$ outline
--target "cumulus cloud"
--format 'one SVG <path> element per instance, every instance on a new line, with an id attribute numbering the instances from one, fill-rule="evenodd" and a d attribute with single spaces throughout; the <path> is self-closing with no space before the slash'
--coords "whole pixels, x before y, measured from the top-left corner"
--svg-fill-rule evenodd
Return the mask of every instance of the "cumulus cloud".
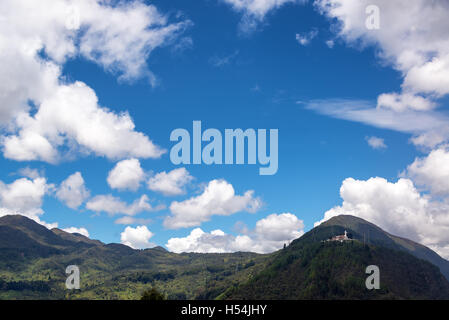
<path id="1" fill-rule="evenodd" d="M 399 113 L 406 112 L 409 118 L 415 117 L 414 122 L 421 120 L 421 116 L 430 117 L 437 115 L 432 111 L 438 106 L 437 99 L 449 94 L 449 39 L 446 31 L 449 27 L 447 17 L 449 13 L 449 4 L 444 1 L 435 1 L 419 0 L 411 2 L 406 0 L 393 1 L 383 0 L 367 0 L 355 1 L 333 0 L 316 0 L 315 4 L 319 11 L 335 22 L 338 37 L 350 44 L 361 47 L 372 45 L 377 48 L 378 56 L 382 63 L 390 65 L 402 75 L 403 81 L 400 92 L 391 92 L 380 94 L 377 100 L 377 107 L 369 113 L 376 113 L 377 117 L 370 121 L 376 123 L 382 115 L 389 114 L 375 109 L 387 109 L 392 119 L 396 117 L 403 118 Z M 446 121 L 446 127 L 436 125 L 433 129 L 418 133 L 412 140 L 415 144 L 432 148 L 436 145 L 449 140 L 449 132 Z M 364 12 L 368 5 L 377 5 L 380 9 L 381 27 L 376 30 L 371 30 L 366 27 L 367 14 Z M 352 120 L 366 122 L 359 118 Z"/>
<path id="2" fill-rule="evenodd" d="M 124 190 L 128 189 L 134 191 L 138 190 L 141 183 L 145 178 L 145 174 L 142 168 L 138 159 L 126 159 L 128 160 L 123 160 L 117 163 L 115 167 L 108 173 L 107 181 L 110 187 L 114 189 Z"/>
<path id="3" fill-rule="evenodd" d="M 118 114 L 99 105 L 95 92 L 80 80 L 73 83 L 61 77 L 62 69 L 67 59 L 81 56 L 98 64 L 125 80 L 148 76 L 154 84 L 155 79 L 145 62 L 153 50 L 170 43 L 192 23 L 188 21 L 169 22 L 169 18 L 161 13 L 152 5 L 147 5 L 140 1 L 120 2 L 114 5 L 107 1 L 76 0 L 61 1 L 56 4 L 50 0 L 39 1 L 7 0 L 0 3 L 0 100 L 0 125 L 4 132 L 0 141 L 5 157 L 19 161 L 38 160 L 54 163 L 60 160 L 62 149 L 69 153 L 89 153 L 114 159 L 133 157 L 142 158 L 157 158 L 164 152 L 145 135 L 136 131 L 131 117 L 125 112 Z"/>
<path id="4" fill-rule="evenodd" d="M 222 253 L 226 252 L 247 251 L 262 253 L 272 252 L 281 248 L 293 240 L 300 237 L 304 232 L 303 230 L 304 226 L 303 221 L 298 219 L 296 216 L 290 213 L 284 213 L 280 214 L 272 214 L 263 219 L 257 221 L 254 231 L 248 235 L 241 235 L 235 236 L 227 234 L 220 230 L 215 230 L 208 233 L 199 228 L 195 228 L 189 235 L 183 238 L 173 238 L 169 239 L 166 245 L 169 250 L 177 253 L 184 252 L 197 252 L 206 253 L 215 252 Z"/>
<path id="5" fill-rule="evenodd" d="M 47 190 L 46 178 L 40 177 L 32 180 L 25 178 L 18 179 L 10 184 L 5 184 L 1 181 L 0 188 L 0 198 L 3 206 L 12 209 L 25 212 L 37 212 L 42 209 L 38 209 L 42 204 L 42 199 Z"/>
<path id="6" fill-rule="evenodd" d="M 377 108 L 385 108 L 400 112 L 406 111 L 408 109 L 419 111 L 425 111 L 433 109 L 436 107 L 436 103 L 433 102 L 420 96 L 407 93 L 400 94 L 396 93 L 386 93 L 379 95 L 377 102 Z"/>
<path id="7" fill-rule="evenodd" d="M 153 144 L 149 138 L 142 133 L 134 131 L 134 124 L 129 114 L 125 113 L 118 115 L 98 105 L 98 100 L 94 91 L 82 82 L 75 82 L 74 84 L 58 86 L 52 94 L 43 101 L 35 115 L 23 114 L 16 119 L 19 129 L 18 133 L 6 136 L 3 140 L 3 151 L 6 158 L 22 161 L 27 160 L 40 160 L 53 163 L 59 160 L 59 153 L 58 148 L 68 143 L 73 151 L 80 150 L 86 152 L 92 152 L 99 156 L 105 156 L 112 159 L 117 159 L 132 156 L 144 158 L 161 156 L 165 151 Z"/>
<path id="8" fill-rule="evenodd" d="M 407 167 L 406 175 L 411 177 L 417 184 L 425 187 L 430 190 L 433 194 L 440 195 L 449 195 L 449 151 L 447 147 L 442 147 L 432 151 L 426 157 L 416 158 L 414 162 Z"/>
<path id="9" fill-rule="evenodd" d="M 201 223 L 209 220 L 211 216 L 216 215 L 228 216 L 241 211 L 255 212 L 261 207 L 262 203 L 260 199 L 254 196 L 254 191 L 250 190 L 241 195 L 236 195 L 233 186 L 224 180 L 211 180 L 208 184 L 203 193 L 198 196 L 179 202 L 175 201 L 171 203 L 170 208 L 171 215 L 164 220 L 164 225 L 168 228 L 175 229 L 195 226 L 199 226 Z"/>
<path id="10" fill-rule="evenodd" d="M 70 233 L 77 233 L 82 235 L 86 237 L 89 237 L 89 233 L 87 229 L 82 227 L 80 228 L 72 227 L 68 227 L 70 228 L 61 229 L 64 231 Z"/>
<path id="11" fill-rule="evenodd" d="M 449 257 L 449 221 L 447 214 L 449 207 L 447 203 L 435 200 L 428 195 L 420 194 L 411 180 L 402 178 L 394 183 L 390 182 L 383 178 L 376 177 L 365 180 L 357 180 L 350 178 L 344 180 L 340 190 L 340 195 L 343 200 L 342 206 L 337 206 L 325 212 L 323 219 L 314 225 L 318 225 L 336 215 L 346 214 L 356 216 L 367 220 L 377 225 L 392 234 L 411 239 L 430 247 L 445 257 Z"/>
<path id="12" fill-rule="evenodd" d="M 150 238 L 154 236 L 154 235 L 147 227 L 142 225 L 135 228 L 130 227 L 126 227 L 124 231 L 121 234 L 121 243 L 125 245 L 129 246 L 135 249 L 141 249 L 150 248 L 155 246 L 155 244 L 149 242 Z"/>
<path id="13" fill-rule="evenodd" d="M 384 139 L 378 137 L 372 136 L 371 137 L 367 137 L 365 138 L 369 146 L 374 149 L 383 149 L 387 148 L 387 146 L 384 141 Z"/>
<path id="14" fill-rule="evenodd" d="M 34 179 L 24 178 L 18 179 L 8 185 L 1 181 L 0 182 L 0 216 L 15 214 L 19 214 L 27 217 L 45 226 L 50 229 L 57 227 L 58 223 L 47 223 L 40 220 L 40 216 L 45 212 L 41 209 L 43 198 L 51 186 L 47 184 L 47 180 L 41 176 Z"/>
<path id="15" fill-rule="evenodd" d="M 181 238 L 172 238 L 168 240 L 166 246 L 170 251 L 178 253 L 185 252 L 193 252 L 208 253 L 215 252 L 220 253 L 238 251 L 239 241 L 234 236 L 225 234 L 222 230 L 215 230 L 208 233 L 199 228 L 195 228 L 188 236 Z"/>
<path id="16" fill-rule="evenodd" d="M 294 215 L 290 213 L 283 213 L 281 214 L 272 214 L 263 219 L 259 220 L 256 224 L 255 232 L 259 237 L 263 238 L 268 241 L 278 242 L 278 246 L 282 242 L 289 241 L 300 237 L 303 233 L 304 225 L 302 220 L 300 220 Z"/>
<path id="17" fill-rule="evenodd" d="M 235 11 L 243 13 L 243 16 L 240 22 L 239 27 L 240 31 L 246 33 L 253 32 L 261 22 L 263 22 L 267 14 L 289 3 L 303 3 L 307 1 L 303 0 L 221 0 L 223 1 L 231 6 Z"/>
<path id="18" fill-rule="evenodd" d="M 77 209 L 91 194 L 85 186 L 84 180 L 80 172 L 76 172 L 71 175 L 65 180 L 61 184 L 58 188 L 56 192 L 56 196 L 59 200 L 63 202 L 69 207 L 73 209 Z"/>
<path id="19" fill-rule="evenodd" d="M 93 198 L 86 203 L 86 208 L 93 211 L 98 212 L 105 212 L 111 216 L 122 214 L 133 216 L 139 213 L 146 211 L 156 211 L 161 210 L 165 208 L 165 206 L 161 205 L 154 207 L 149 203 L 149 199 L 146 195 L 142 195 L 139 199 L 136 199 L 132 204 L 128 204 L 120 199 L 109 194 L 107 195 L 98 195 Z"/>
<path id="20" fill-rule="evenodd" d="M 167 196 L 173 196 L 180 195 L 185 193 L 184 186 L 193 180 L 193 178 L 188 171 L 184 168 L 179 168 L 173 170 L 168 173 L 164 171 L 156 174 L 148 180 L 148 188 L 153 191 L 162 193 Z"/>

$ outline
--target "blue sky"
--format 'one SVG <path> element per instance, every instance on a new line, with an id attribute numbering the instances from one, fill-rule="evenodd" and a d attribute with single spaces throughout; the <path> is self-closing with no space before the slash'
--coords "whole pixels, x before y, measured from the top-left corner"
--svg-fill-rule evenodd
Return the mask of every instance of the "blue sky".
<path id="1" fill-rule="evenodd" d="M 287 1 L 278 7 L 267 6 L 267 11 L 258 16 L 249 9 L 237 9 L 230 1 L 146 1 L 140 6 L 151 6 L 167 19 L 167 25 L 183 22 L 187 24 L 154 48 L 146 48 L 144 70 L 150 70 L 157 80 L 152 84 L 146 75 L 121 79 L 126 70 L 101 60 L 110 52 L 101 52 L 99 58 L 82 52 L 69 55 L 59 61 L 51 54 L 40 59 L 52 61 L 61 68 L 60 83 L 70 84 L 80 80 L 95 92 L 100 107 L 106 107 L 116 115 L 127 110 L 137 131 L 144 134 L 156 145 L 168 151 L 159 158 L 124 155 L 113 157 L 102 155 L 93 149 L 83 151 L 81 147 L 53 164 L 38 158 L 20 159 L 9 156 L 0 157 L 2 188 L 23 176 L 23 168 L 37 169 L 48 187 L 41 199 L 39 219 L 48 223 L 57 222 L 59 228 L 80 227 L 87 229 L 90 237 L 106 242 L 126 242 L 120 237 L 127 226 L 133 229 L 145 225 L 151 234 L 145 233 L 143 242 L 165 246 L 170 238 L 182 238 L 198 227 L 207 233 L 219 229 L 231 237 L 246 235 L 255 242 L 262 237 L 260 233 L 271 225 L 276 230 L 275 218 L 285 218 L 292 228 L 289 235 L 299 235 L 313 227 L 314 223 L 322 219 L 325 212 L 335 207 L 343 208 L 340 190 L 344 179 L 351 177 L 358 181 L 368 181 L 372 177 L 381 177 L 393 185 L 416 158 L 424 157 L 447 140 L 428 148 L 412 143 L 410 139 L 423 133 L 412 128 L 401 129 L 395 124 L 387 126 L 341 115 L 333 116 L 311 106 L 312 101 L 324 106 L 336 99 L 344 104 L 375 108 L 379 94 L 404 91 L 404 69 L 393 60 L 384 58 L 383 53 L 399 56 L 381 34 L 374 40 L 362 34 L 354 41 L 351 36 L 338 31 L 338 16 L 331 20 L 332 12 L 323 13 L 310 1 L 304 4 Z M 258 165 L 199 165 L 175 166 L 170 162 L 169 150 L 175 144 L 169 140 L 171 130 L 184 128 L 191 132 L 194 119 L 202 121 L 203 128 L 230 129 L 262 128 L 279 130 L 279 170 L 274 176 L 258 175 Z M 235 189 L 236 195 L 242 195 L 250 189 L 263 204 L 254 214 L 242 209 L 227 215 L 217 215 L 212 212 L 206 220 L 193 226 L 168 229 L 163 220 L 171 215 L 170 204 L 200 196 L 208 184 L 215 179 L 223 179 Z M 139 212 L 134 218 L 151 220 L 144 223 L 116 224 L 116 219 L 127 215 L 122 212 L 111 216 L 101 209 L 96 212 L 88 208 L 88 203 L 100 195 L 111 195 L 129 204 L 143 195 L 147 196 L 152 206 L 165 205 L 164 210 Z M 118 162 L 135 157 L 145 174 L 137 190 L 120 190 L 112 188 L 107 181 L 108 175 Z M 186 192 L 170 197 L 147 188 L 146 181 L 158 173 L 170 171 L 184 167 L 192 178 L 181 188 Z M 56 195 L 63 181 L 76 172 L 80 172 L 89 195 L 75 208 L 71 208 Z M 416 93 L 441 105 L 437 112 L 445 117 L 445 92 L 436 97 L 431 92 L 415 89 Z M 373 219 L 385 227 L 424 242 L 417 230 L 395 228 L 383 220 Z M 314 29 L 317 35 L 304 45 L 298 42 L 296 35 L 306 35 Z M 374 148 L 366 141 L 370 136 L 383 139 L 385 148 Z M 281 239 L 273 234 L 273 243 L 258 251 L 265 251 L 291 239 Z M 241 24 L 244 17 L 254 20 L 255 29 L 245 31 Z M 134 4 L 130 1 L 114 7 L 118 12 Z M 419 196 L 427 192 L 416 182 Z M 383 1 L 378 1 L 383 10 L 396 10 L 387 8 Z M 5 130 L 4 136 L 14 135 L 13 131 Z M 360 19 L 366 19 L 365 11 L 360 11 Z M 437 111 L 426 110 L 431 117 Z M 354 207 L 347 213 L 357 214 Z M 198 245 L 197 251 L 208 250 Z M 39 105 L 30 114 L 38 113 Z M 108 20 L 108 14 L 98 19 Z M 326 44 L 333 40 L 333 48 Z"/>

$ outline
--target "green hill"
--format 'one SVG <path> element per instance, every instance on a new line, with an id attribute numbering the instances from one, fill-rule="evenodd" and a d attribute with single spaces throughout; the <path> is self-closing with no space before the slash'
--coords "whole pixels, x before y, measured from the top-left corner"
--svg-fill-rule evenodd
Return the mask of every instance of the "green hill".
<path id="1" fill-rule="evenodd" d="M 221 298 L 228 299 L 449 299 L 449 283 L 438 267 L 427 260 L 446 261 L 429 249 L 411 241 L 390 235 L 374 225 L 362 219 L 350 216 L 338 216 L 320 225 L 293 242 L 286 248 L 276 253 L 265 269 L 252 280 L 228 290 Z M 365 284 L 366 277 L 365 270 L 368 265 L 376 265 L 380 268 L 381 290 L 367 290 Z M 346 229 L 354 240 L 342 242 L 334 241 L 325 241 L 333 236 L 343 234 Z"/>
<path id="2" fill-rule="evenodd" d="M 449 262 L 430 249 L 422 245 L 411 240 L 392 235 L 384 231 L 375 225 L 360 218 L 348 215 L 341 215 L 330 219 L 318 227 L 323 228 L 330 227 L 332 231 L 337 232 L 337 231 L 342 232 L 346 229 L 351 230 L 354 238 L 365 243 L 386 247 L 391 249 L 404 251 L 420 259 L 424 259 L 437 266 L 445 277 L 449 280 Z"/>

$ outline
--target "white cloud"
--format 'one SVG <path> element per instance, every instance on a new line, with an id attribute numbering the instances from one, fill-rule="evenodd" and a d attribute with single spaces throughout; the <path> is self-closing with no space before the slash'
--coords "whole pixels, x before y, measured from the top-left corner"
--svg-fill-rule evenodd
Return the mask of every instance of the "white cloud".
<path id="1" fill-rule="evenodd" d="M 238 242 L 234 236 L 225 234 L 222 230 L 215 230 L 209 233 L 204 232 L 201 228 L 194 228 L 188 236 L 181 238 L 170 238 L 165 246 L 171 251 L 176 253 L 189 252 L 211 253 L 213 252 L 220 253 L 238 251 Z"/>
<path id="2" fill-rule="evenodd" d="M 297 33 L 296 36 L 295 36 L 298 43 L 303 46 L 307 46 L 310 42 L 312 40 L 318 35 L 318 30 L 314 29 L 310 31 L 309 32 L 300 34 L 301 33 Z"/>
<path id="3" fill-rule="evenodd" d="M 270 12 L 280 8 L 286 4 L 291 3 L 303 3 L 307 1 L 301 0 L 221 0 L 232 6 L 235 11 L 243 13 L 243 16 L 239 25 L 240 31 L 246 33 L 253 32 L 261 22 L 263 22 L 266 15 Z"/>
<path id="4" fill-rule="evenodd" d="M 220 230 L 215 230 L 207 233 L 199 228 L 192 230 L 190 234 L 183 238 L 173 238 L 169 239 L 166 245 L 169 250 L 177 253 L 184 252 L 200 252 L 204 253 L 217 252 L 221 253 L 225 252 L 248 251 L 262 253 L 272 252 L 281 248 L 293 240 L 300 237 L 303 233 L 304 223 L 294 215 L 290 213 L 284 213 L 282 214 L 272 214 L 263 219 L 257 221 L 255 231 L 250 235 L 241 235 L 235 236 L 227 234 Z"/>
<path id="5" fill-rule="evenodd" d="M 422 65 L 413 66 L 408 72 L 404 80 L 404 87 L 409 90 L 437 95 L 438 96 L 443 96 L 449 94 L 449 44 L 445 38 L 446 43 L 446 47 L 434 57 L 430 60 L 428 60 Z M 446 8 L 445 15 L 449 14 L 449 8 Z M 449 27 L 449 24 L 445 21 L 446 27 Z"/>
<path id="6" fill-rule="evenodd" d="M 107 181 L 110 187 L 114 189 L 124 190 L 128 189 L 136 192 L 139 188 L 141 183 L 145 178 L 145 174 L 142 168 L 138 159 L 129 159 L 118 162 L 114 168 L 108 173 Z"/>
<path id="7" fill-rule="evenodd" d="M 180 195 L 185 193 L 184 186 L 188 183 L 194 179 L 185 168 L 179 168 L 173 170 L 168 173 L 164 171 L 156 174 L 148 180 L 148 188 L 153 191 L 162 193 L 167 196 L 171 196 Z"/>
<path id="8" fill-rule="evenodd" d="M 329 48 L 333 48 L 335 44 L 334 40 L 328 40 L 325 42 L 326 44 Z"/>
<path id="9" fill-rule="evenodd" d="M 112 159 L 123 158 L 131 156 L 144 158 L 159 157 L 165 152 L 152 143 L 148 137 L 139 132 L 134 131 L 134 124 L 127 112 L 117 115 L 107 109 L 99 107 L 95 92 L 82 82 L 78 82 L 68 85 L 61 85 L 56 88 L 52 95 L 42 102 L 37 113 L 33 116 L 24 113 L 16 119 L 19 129 L 18 133 L 4 137 L 3 145 L 4 157 L 20 161 L 29 160 L 40 160 L 52 163 L 59 160 L 58 148 L 68 144 L 75 151 L 92 152 L 99 156 L 105 156 Z"/>
<path id="10" fill-rule="evenodd" d="M 171 203 L 170 210 L 172 215 L 167 217 L 164 221 L 165 226 L 172 229 L 187 227 L 198 226 L 203 222 L 208 221 L 212 215 L 228 216 L 241 211 L 256 212 L 261 206 L 261 200 L 254 197 L 254 191 L 250 190 L 245 192 L 242 196 L 236 195 L 233 186 L 224 180 L 211 180 L 201 195 L 179 202 L 175 201 Z"/>
<path id="11" fill-rule="evenodd" d="M 378 137 L 372 136 L 371 137 L 367 137 L 365 138 L 369 146 L 374 149 L 383 149 L 387 148 L 387 146 L 384 141 L 384 139 Z"/>
<path id="12" fill-rule="evenodd" d="M 145 226 L 138 226 L 134 228 L 128 226 L 121 234 L 121 243 L 125 245 L 129 246 L 135 249 L 143 249 L 153 247 L 156 245 L 149 242 L 150 238 L 155 235 Z"/>
<path id="13" fill-rule="evenodd" d="M 290 213 L 283 213 L 281 214 L 272 214 L 263 219 L 257 221 L 255 231 L 257 235 L 267 241 L 277 242 L 279 246 L 279 244 L 298 238 L 303 234 L 304 225 L 302 220 L 300 220 L 294 215 Z"/>
<path id="14" fill-rule="evenodd" d="M 61 229 L 64 231 L 70 233 L 78 233 L 86 237 L 89 237 L 89 233 L 87 229 L 82 227 L 80 228 L 72 227 L 68 227 L 70 228 Z"/>
<path id="15" fill-rule="evenodd" d="M 0 181 L 0 216 L 18 214 L 25 216 L 45 226 L 50 229 L 58 226 L 58 223 L 50 223 L 50 224 L 40 220 L 40 216 L 45 212 L 41 209 L 43 198 L 51 186 L 47 185 L 46 179 L 42 177 L 38 177 L 34 179 L 22 178 L 16 180 L 10 184 L 6 184 Z"/>
<path id="16" fill-rule="evenodd" d="M 10 184 L 5 184 L 0 181 L 0 202 L 2 206 L 11 210 L 15 210 L 19 212 L 28 213 L 31 215 L 38 215 L 43 212 L 41 208 L 43 198 L 47 190 L 46 178 L 40 177 L 32 180 L 25 178 L 21 178 L 16 180 Z"/>
<path id="17" fill-rule="evenodd" d="M 74 0 L 60 1 L 56 4 L 51 0 L 35 1 L 7 0 L 0 3 L 0 100 L 0 124 L 5 134 L 0 140 L 5 157 L 16 160 L 40 160 L 53 163 L 61 159 L 61 150 L 69 150 L 69 156 L 75 152 L 89 153 L 114 159 L 133 157 L 145 158 L 158 157 L 164 152 L 146 136 L 135 130 L 133 121 L 127 113 L 117 114 L 99 105 L 95 92 L 80 80 L 73 83 L 61 77 L 63 65 L 70 58 L 82 56 L 117 74 L 121 79 L 130 80 L 147 75 L 153 83 L 156 79 L 147 68 L 146 61 L 152 51 L 157 48 L 173 42 L 175 37 L 189 25 L 189 21 L 169 23 L 168 17 L 159 13 L 155 7 L 138 1 L 120 2 L 114 6 L 108 1 Z"/>
<path id="18" fill-rule="evenodd" d="M 96 196 L 87 202 L 86 207 L 88 209 L 97 212 L 105 212 L 111 216 L 119 214 L 123 214 L 133 216 L 141 212 L 148 211 L 156 211 L 161 210 L 165 208 L 162 204 L 155 207 L 152 207 L 147 196 L 143 195 L 132 203 L 128 204 L 120 199 L 109 194 L 110 195 L 100 195 Z"/>
<path id="19" fill-rule="evenodd" d="M 414 162 L 407 167 L 406 173 L 419 185 L 423 185 L 433 193 L 431 194 L 442 195 L 449 195 L 449 153 L 448 149 L 444 147 L 431 151 L 429 155 L 423 158 L 416 158 Z"/>
<path id="20" fill-rule="evenodd" d="M 365 180 L 357 180 L 350 178 L 344 180 L 340 190 L 340 194 L 343 201 L 342 206 L 337 206 L 325 212 L 323 220 L 314 224 L 317 225 L 337 215 L 345 214 L 360 217 L 377 225 L 390 233 L 416 241 L 430 247 L 447 258 L 449 253 L 449 220 L 447 216 L 449 205 L 444 202 L 433 200 L 430 196 L 420 194 L 410 179 L 399 179 L 396 183 L 392 183 L 383 178 L 376 177 Z"/>
<path id="21" fill-rule="evenodd" d="M 58 188 L 56 192 L 56 196 L 59 200 L 63 202 L 69 207 L 73 209 L 77 209 L 91 194 L 85 186 L 84 180 L 80 172 L 76 172 L 71 175 L 65 180 L 61 184 Z"/>
<path id="22" fill-rule="evenodd" d="M 420 111 L 425 111 L 434 109 L 437 105 L 433 102 L 420 96 L 407 93 L 403 94 L 391 93 L 379 95 L 377 102 L 377 108 L 389 108 L 395 111 L 401 112 L 410 109 Z"/>

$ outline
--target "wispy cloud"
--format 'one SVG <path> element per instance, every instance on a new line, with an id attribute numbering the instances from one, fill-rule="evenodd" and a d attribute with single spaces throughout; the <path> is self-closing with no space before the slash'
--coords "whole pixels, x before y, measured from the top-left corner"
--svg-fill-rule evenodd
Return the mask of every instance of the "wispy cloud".
<path id="1" fill-rule="evenodd" d="M 256 92 L 260 92 L 261 90 L 260 86 L 257 84 L 255 86 L 251 88 L 251 91 Z"/>
<path id="2" fill-rule="evenodd" d="M 318 100 L 312 100 L 304 103 L 305 108 L 329 116 L 340 119 L 358 122 L 380 128 L 393 130 L 414 135 L 411 140 L 415 145 L 427 147 L 433 147 L 449 140 L 449 118 L 448 114 L 442 111 L 429 111 L 423 112 L 412 110 L 408 110 L 401 112 L 397 112 L 391 109 L 377 108 L 375 102 L 366 100 L 336 99 L 320 99 Z"/>
<path id="3" fill-rule="evenodd" d="M 222 67 L 222 66 L 231 64 L 235 59 L 238 56 L 239 52 L 240 51 L 236 50 L 232 53 L 227 55 L 221 56 L 216 55 L 212 57 L 209 59 L 209 63 L 211 64 L 215 67 Z"/>
<path id="4" fill-rule="evenodd" d="M 318 35 L 318 30 L 316 29 L 312 29 L 311 31 L 304 33 L 297 33 L 296 35 L 296 39 L 299 44 L 303 46 L 307 46 L 311 41 L 313 39 Z"/>
<path id="5" fill-rule="evenodd" d="M 250 34 L 255 31 L 265 19 L 268 14 L 278 9 L 287 4 L 304 4 L 308 0 L 221 0 L 230 5 L 233 9 L 235 11 L 243 13 L 243 16 L 239 24 L 239 32 L 242 34 Z"/>

